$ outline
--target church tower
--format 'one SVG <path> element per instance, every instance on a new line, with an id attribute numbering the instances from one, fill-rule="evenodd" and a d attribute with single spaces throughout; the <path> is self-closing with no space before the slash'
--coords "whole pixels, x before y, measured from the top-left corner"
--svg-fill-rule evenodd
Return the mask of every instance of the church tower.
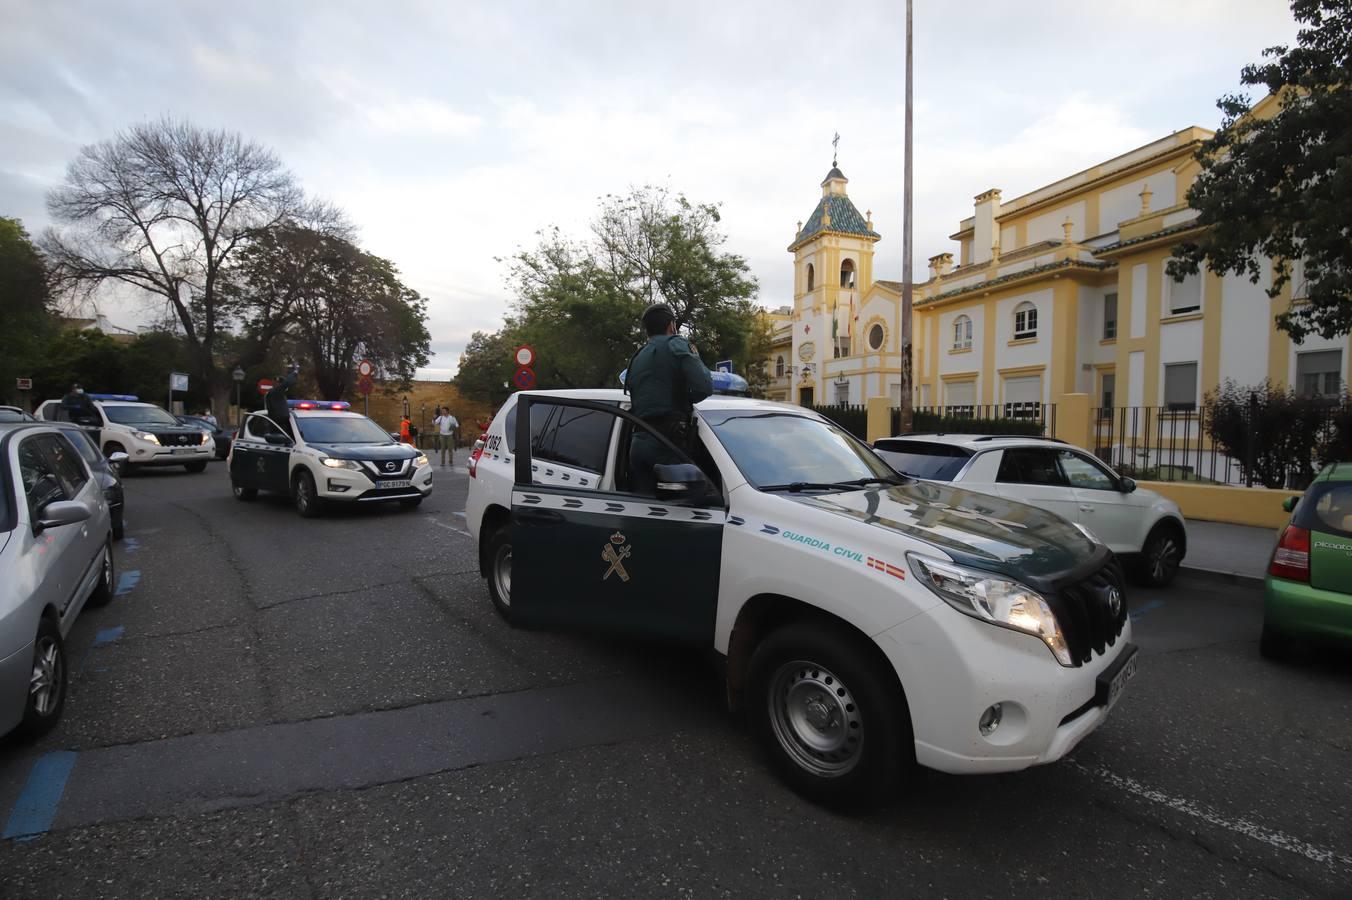
<path id="1" fill-rule="evenodd" d="M 872 229 L 871 212 L 862 216 L 847 195 L 847 179 L 834 162 L 821 185 L 823 195 L 805 223 L 800 223 L 793 243 L 787 248 L 795 257 L 793 360 L 795 371 L 791 399 L 801 405 L 835 402 L 824 395 L 829 360 L 859 352 L 862 336 L 854 320 L 873 281 L 874 244 L 882 237 Z"/>

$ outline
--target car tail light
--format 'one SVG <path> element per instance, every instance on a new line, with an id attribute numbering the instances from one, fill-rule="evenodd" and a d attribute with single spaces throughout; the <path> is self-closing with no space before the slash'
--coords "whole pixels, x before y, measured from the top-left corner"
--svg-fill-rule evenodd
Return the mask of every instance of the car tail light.
<path id="1" fill-rule="evenodd" d="M 477 477 L 477 464 L 483 453 L 484 449 L 484 444 L 481 439 L 480 441 L 476 441 L 474 449 L 467 465 L 468 473 L 470 477 Z"/>
<path id="2" fill-rule="evenodd" d="M 1271 576 L 1307 583 L 1310 579 L 1310 531 L 1289 524 L 1283 531 L 1273 555 L 1268 571 Z"/>

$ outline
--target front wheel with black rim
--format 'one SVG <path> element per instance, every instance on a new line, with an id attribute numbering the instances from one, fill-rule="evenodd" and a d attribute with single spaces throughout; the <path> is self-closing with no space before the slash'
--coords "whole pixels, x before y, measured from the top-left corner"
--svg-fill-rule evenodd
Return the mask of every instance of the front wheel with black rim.
<path id="1" fill-rule="evenodd" d="M 1183 545 L 1182 536 L 1178 527 L 1170 524 L 1160 524 L 1151 530 L 1143 546 L 1141 554 L 1137 562 L 1137 577 L 1145 586 L 1157 588 L 1167 586 L 1177 574 L 1183 557 Z"/>
<path id="2" fill-rule="evenodd" d="M 864 638 L 847 633 L 843 628 L 815 623 L 792 623 L 773 632 L 756 648 L 748 665 L 746 703 L 752 729 L 782 778 L 800 794 L 826 805 L 855 808 L 882 804 L 893 796 L 915 756 L 907 705 L 893 673 L 886 669 L 876 649 L 864 645 Z"/>
<path id="3" fill-rule="evenodd" d="M 297 476 L 293 488 L 293 502 L 298 513 L 304 518 L 313 518 L 322 515 L 323 511 L 322 501 L 318 496 L 314 479 L 308 471 L 302 469 Z"/>
<path id="4" fill-rule="evenodd" d="M 99 580 L 88 600 L 87 605 L 95 607 L 104 606 L 111 602 L 115 594 L 115 565 L 111 541 L 107 541 L 102 552 Z"/>
<path id="5" fill-rule="evenodd" d="M 64 706 L 67 684 L 67 663 L 64 643 L 59 628 L 54 620 L 44 617 L 40 621 L 33 647 L 33 659 L 28 693 L 23 718 L 15 733 L 20 739 L 30 740 L 47 733 L 57 724 Z"/>
<path id="6" fill-rule="evenodd" d="M 250 502 L 256 499 L 258 492 L 256 488 L 244 487 L 232 481 L 232 493 L 237 500 L 244 502 Z"/>
<path id="7" fill-rule="evenodd" d="M 511 607 L 512 549 L 510 526 L 504 525 L 496 530 L 490 537 L 484 551 L 486 556 L 490 596 L 497 612 L 507 623 L 515 625 L 515 621 Z"/>

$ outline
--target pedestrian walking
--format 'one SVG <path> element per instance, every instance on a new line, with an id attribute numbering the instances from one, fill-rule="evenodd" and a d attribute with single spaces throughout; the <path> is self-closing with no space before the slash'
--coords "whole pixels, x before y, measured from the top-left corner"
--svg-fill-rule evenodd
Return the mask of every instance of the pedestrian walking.
<path id="1" fill-rule="evenodd" d="M 440 465 L 444 467 L 449 464 L 453 466 L 454 456 L 454 434 L 458 426 L 458 421 L 448 408 L 438 407 L 439 413 L 434 422 L 440 455 Z"/>

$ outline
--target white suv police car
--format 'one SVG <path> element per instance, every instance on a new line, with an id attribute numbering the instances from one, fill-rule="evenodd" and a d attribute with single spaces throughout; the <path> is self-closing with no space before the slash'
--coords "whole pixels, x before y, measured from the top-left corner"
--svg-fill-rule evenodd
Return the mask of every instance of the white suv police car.
<path id="1" fill-rule="evenodd" d="M 1058 516 L 1003 498 L 899 476 L 866 445 L 812 411 L 779 403 L 715 396 L 697 405 L 693 460 L 656 469 L 657 495 L 641 496 L 630 488 L 627 453 L 633 429 L 651 429 L 627 411 L 627 397 L 614 389 L 516 393 L 499 412 L 472 457 L 466 514 L 495 607 L 511 624 L 605 630 L 714 648 L 725 661 L 729 700 L 743 707 L 780 773 L 799 791 L 824 801 L 869 802 L 889 795 L 912 762 L 954 774 L 1012 771 L 1062 758 L 1105 720 L 1137 664 L 1121 572 L 1110 550 Z"/>
<path id="2" fill-rule="evenodd" d="M 227 462 L 235 498 L 251 502 L 260 490 L 288 494 L 302 517 L 320 516 L 328 503 L 372 503 L 395 502 L 414 508 L 432 492 L 432 470 L 425 455 L 410 445 L 397 442 L 373 420 L 350 410 L 348 402 L 289 400 L 289 423 L 275 423 L 264 410 L 247 415 L 233 442 Z"/>
<path id="3" fill-rule="evenodd" d="M 1041 508 L 1084 526 L 1118 555 L 1143 583 L 1154 588 L 1169 584 L 1177 573 L 1186 552 L 1186 528 L 1181 510 L 1174 502 L 1150 490 L 1139 488 L 1133 479 L 1122 476 L 1085 451 L 1058 440 L 1005 435 L 943 434 L 915 434 L 878 440 L 874 445 L 875 451 L 898 470 L 921 478 L 954 482 L 972 490 L 994 494 Z"/>
<path id="4" fill-rule="evenodd" d="M 105 394 L 89 394 L 98 421 L 77 422 L 95 435 L 106 458 L 117 452 L 127 453 L 127 467 L 183 465 L 188 472 L 201 473 L 215 454 L 214 439 L 199 428 L 182 425 L 164 409 L 153 404 L 139 401 L 135 395 Z M 37 418 L 47 421 L 74 421 L 59 399 L 43 403 L 38 409 Z"/>

